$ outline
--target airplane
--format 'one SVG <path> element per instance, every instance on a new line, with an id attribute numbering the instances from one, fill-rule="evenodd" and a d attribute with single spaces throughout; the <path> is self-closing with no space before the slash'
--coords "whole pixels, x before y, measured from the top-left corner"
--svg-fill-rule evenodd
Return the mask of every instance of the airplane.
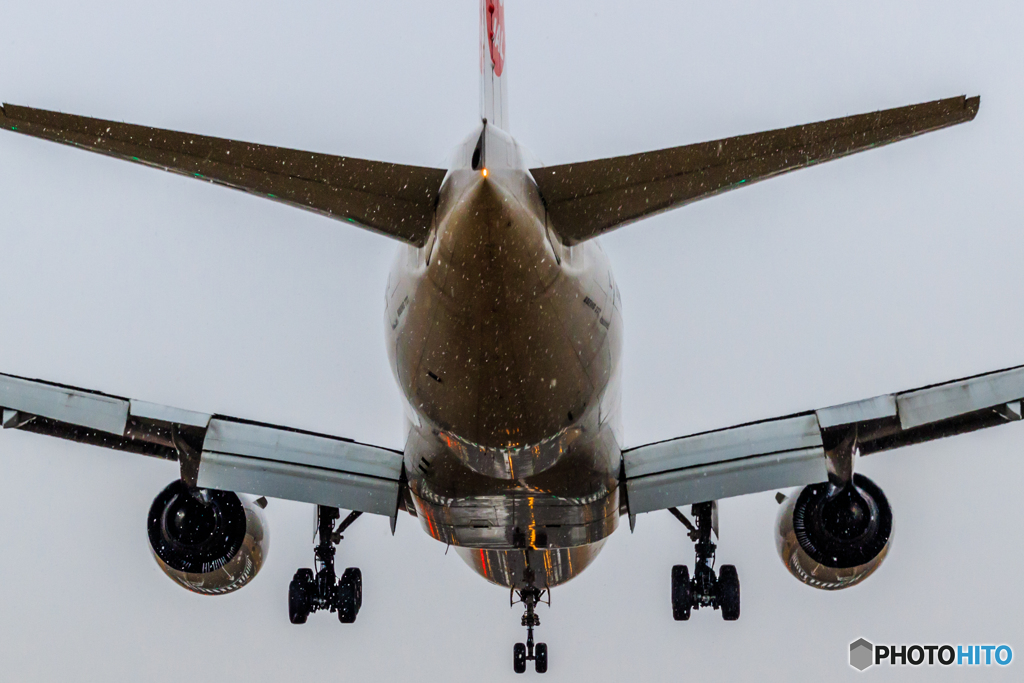
<path id="1" fill-rule="evenodd" d="M 263 507 L 268 496 L 316 504 L 318 534 L 313 568 L 298 569 L 289 587 L 289 617 L 298 624 L 320 609 L 336 613 L 342 623 L 354 622 L 361 608 L 360 570 L 335 571 L 336 547 L 344 531 L 362 514 L 413 515 L 430 536 L 449 545 L 483 577 L 509 590 L 524 605 L 527 639 L 513 647 L 513 670 L 547 670 L 548 646 L 534 642 L 538 604 L 592 563 L 623 516 L 632 528 L 642 513 L 667 510 L 686 526 L 696 547 L 693 569 L 679 564 L 671 570 L 671 606 L 678 621 L 702 608 L 720 611 L 729 622 L 739 617 L 739 577 L 732 564 L 715 568 L 718 499 L 801 486 L 780 498 L 777 545 L 784 564 L 801 581 L 819 589 L 843 589 L 866 579 L 886 558 L 893 529 L 892 511 L 880 487 L 854 471 L 855 457 L 1018 420 L 1024 395 L 1024 368 L 1020 367 L 623 450 L 620 407 L 622 299 L 597 237 L 631 222 L 786 172 L 971 120 L 981 100 L 959 97 L 790 128 L 622 157 L 547 167 L 530 165 L 528 153 L 509 135 L 503 2 L 482 0 L 480 9 L 481 121 L 458 147 L 449 169 L 421 168 L 256 145 L 7 105 L 0 110 L 2 128 L 226 185 L 366 228 L 402 243 L 387 286 L 385 319 L 390 363 L 406 403 L 409 439 L 403 452 L 230 416 L 204 414 L 35 379 L 0 375 L 2 426 L 177 461 L 181 477 L 156 496 L 147 521 L 153 558 L 175 582 L 210 596 L 235 591 L 253 580 L 265 560 Z"/>

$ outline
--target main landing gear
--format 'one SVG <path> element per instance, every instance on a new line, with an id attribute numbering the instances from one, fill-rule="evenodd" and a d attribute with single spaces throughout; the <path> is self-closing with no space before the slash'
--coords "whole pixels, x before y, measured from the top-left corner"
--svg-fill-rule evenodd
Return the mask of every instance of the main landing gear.
<path id="1" fill-rule="evenodd" d="M 728 621 L 738 620 L 740 613 L 740 589 L 737 569 L 732 565 L 723 565 L 717 578 L 713 568 L 715 559 L 716 545 L 711 539 L 712 531 L 717 538 L 717 523 L 713 520 L 717 515 L 716 502 L 693 504 L 691 512 L 696 522 L 696 527 L 677 508 L 670 508 L 670 512 L 689 529 L 689 538 L 694 541 L 696 554 L 694 576 L 690 579 L 688 568 L 684 565 L 673 566 L 671 578 L 671 599 L 674 619 L 678 621 L 690 619 L 691 609 L 706 607 L 721 609 L 723 618 Z"/>
<path id="2" fill-rule="evenodd" d="M 317 506 L 317 522 L 319 542 L 315 549 L 316 574 L 309 568 L 298 568 L 289 586 L 289 616 L 292 624 L 304 624 L 309 614 L 321 610 L 337 612 L 340 623 L 354 623 L 362 601 L 362 588 L 361 571 L 357 568 L 347 568 L 339 581 L 336 577 L 334 562 L 336 546 L 343 537 L 342 533 L 363 513 L 353 512 L 334 530 L 334 523 L 341 516 L 337 508 Z"/>
<path id="3" fill-rule="evenodd" d="M 546 643 L 534 644 L 533 628 L 540 625 L 539 617 L 535 611 L 537 604 L 544 602 L 550 606 L 550 594 L 547 588 L 543 590 L 530 586 L 518 591 L 513 590 L 510 596 L 510 605 L 521 603 L 525 605 L 526 610 L 522 618 L 522 625 L 527 627 L 527 643 L 515 643 L 513 661 L 515 673 L 521 674 L 526 671 L 527 661 L 534 661 L 536 672 L 540 674 L 546 673 L 548 666 L 548 647 Z M 515 601 L 513 596 L 517 592 L 520 600 Z M 543 600 L 547 594 L 547 601 Z"/>

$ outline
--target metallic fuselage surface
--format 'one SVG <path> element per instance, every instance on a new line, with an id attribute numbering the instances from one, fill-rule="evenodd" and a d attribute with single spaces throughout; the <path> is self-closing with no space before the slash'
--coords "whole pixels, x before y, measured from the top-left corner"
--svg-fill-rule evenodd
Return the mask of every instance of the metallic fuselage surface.
<path id="1" fill-rule="evenodd" d="M 389 359 L 405 400 L 411 431 L 405 453 L 410 499 L 405 502 L 434 538 L 460 548 L 460 555 L 489 580 L 508 586 L 552 586 L 570 579 L 591 561 L 619 519 L 621 303 L 607 259 L 595 240 L 571 247 L 563 245 L 546 224 L 545 211 L 516 144 L 506 133 L 485 124 L 456 151 L 455 161 L 442 189 L 432 233 L 422 248 L 404 247 L 397 257 L 388 282 L 386 319 Z"/>

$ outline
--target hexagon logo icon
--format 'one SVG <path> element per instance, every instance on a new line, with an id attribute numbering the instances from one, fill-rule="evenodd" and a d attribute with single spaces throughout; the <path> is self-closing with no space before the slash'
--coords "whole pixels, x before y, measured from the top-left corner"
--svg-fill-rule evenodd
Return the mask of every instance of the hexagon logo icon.
<path id="1" fill-rule="evenodd" d="M 864 638 L 860 638 L 850 644 L 850 657 L 849 661 L 850 665 L 860 671 L 863 671 L 873 665 L 873 652 L 874 646 Z"/>

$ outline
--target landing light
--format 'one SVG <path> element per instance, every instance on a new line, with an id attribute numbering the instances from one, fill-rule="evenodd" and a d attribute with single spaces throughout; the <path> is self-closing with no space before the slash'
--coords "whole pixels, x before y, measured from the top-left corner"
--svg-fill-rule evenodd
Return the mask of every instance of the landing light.
<path id="1" fill-rule="evenodd" d="M 482 176 L 486 178 L 488 175 L 488 171 L 485 167 L 481 172 L 482 172 Z"/>

